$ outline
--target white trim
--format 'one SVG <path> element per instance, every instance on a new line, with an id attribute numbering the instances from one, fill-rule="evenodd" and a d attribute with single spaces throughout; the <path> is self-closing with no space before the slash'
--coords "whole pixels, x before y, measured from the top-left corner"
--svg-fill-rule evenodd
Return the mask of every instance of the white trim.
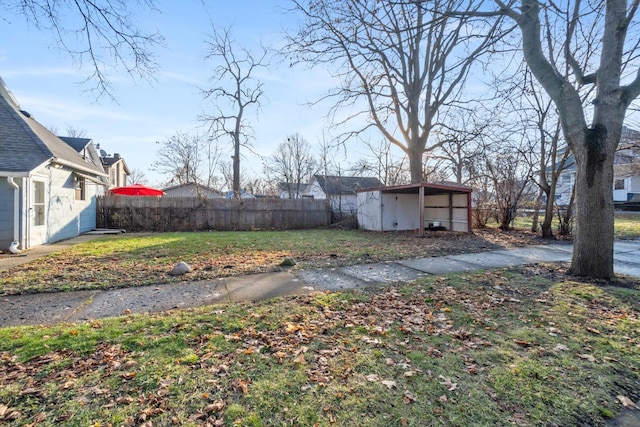
<path id="1" fill-rule="evenodd" d="M 86 167 L 58 158 L 52 159 L 52 163 L 56 163 L 74 169 L 93 174 L 97 176 L 101 176 L 105 177 L 109 176 L 106 173 L 97 171 L 93 169 Z"/>

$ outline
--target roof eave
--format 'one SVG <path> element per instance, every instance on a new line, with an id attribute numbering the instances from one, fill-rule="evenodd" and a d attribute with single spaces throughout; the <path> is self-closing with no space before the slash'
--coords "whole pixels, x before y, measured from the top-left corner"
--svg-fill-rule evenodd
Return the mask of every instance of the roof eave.
<path id="1" fill-rule="evenodd" d="M 106 177 L 108 176 L 106 173 L 97 171 L 95 170 L 73 162 L 58 158 L 54 158 L 51 162 L 74 169 L 98 176 Z"/>

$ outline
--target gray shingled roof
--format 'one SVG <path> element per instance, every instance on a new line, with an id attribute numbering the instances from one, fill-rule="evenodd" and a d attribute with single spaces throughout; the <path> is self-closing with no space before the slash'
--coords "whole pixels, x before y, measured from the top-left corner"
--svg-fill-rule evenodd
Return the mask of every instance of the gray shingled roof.
<path id="1" fill-rule="evenodd" d="M 48 130 L 27 113 L 20 110 L 18 104 L 0 77 L 0 172 L 13 172 L 20 173 L 30 172 L 52 159 L 58 159 L 82 170 L 93 172 L 100 175 L 104 175 L 103 169 L 86 161 L 75 149 Z"/>
<path id="2" fill-rule="evenodd" d="M 326 195 L 356 194 L 356 191 L 362 189 L 380 187 L 384 185 L 378 178 L 368 177 L 348 177 L 338 176 L 314 175 L 315 179 Z"/>

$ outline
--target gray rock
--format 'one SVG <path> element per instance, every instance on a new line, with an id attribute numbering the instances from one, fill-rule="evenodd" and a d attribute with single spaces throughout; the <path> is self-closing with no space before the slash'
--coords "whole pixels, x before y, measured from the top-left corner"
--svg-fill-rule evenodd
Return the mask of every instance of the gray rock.
<path id="1" fill-rule="evenodd" d="M 186 263 L 181 261 L 176 264 L 173 269 L 169 274 L 175 276 L 180 276 L 188 273 L 192 271 L 192 268 Z"/>
<path id="2" fill-rule="evenodd" d="M 296 264 L 295 260 L 293 258 L 289 257 L 285 257 L 285 258 L 279 265 L 283 267 L 288 267 L 295 266 Z"/>

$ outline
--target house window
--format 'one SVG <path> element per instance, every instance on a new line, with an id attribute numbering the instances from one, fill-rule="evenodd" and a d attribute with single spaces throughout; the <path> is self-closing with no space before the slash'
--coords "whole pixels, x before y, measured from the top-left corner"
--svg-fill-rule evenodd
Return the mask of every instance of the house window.
<path id="1" fill-rule="evenodd" d="M 625 188 L 625 180 L 623 179 L 617 179 L 619 180 L 615 180 L 614 187 L 615 190 L 624 190 Z"/>
<path id="2" fill-rule="evenodd" d="M 41 226 L 45 224 L 45 183 L 41 181 L 34 181 L 34 199 L 33 203 L 34 215 L 34 226 Z"/>
<path id="3" fill-rule="evenodd" d="M 75 200 L 80 201 L 85 200 L 85 192 L 86 184 L 85 179 L 81 177 L 77 177 L 76 179 L 75 190 Z"/>

